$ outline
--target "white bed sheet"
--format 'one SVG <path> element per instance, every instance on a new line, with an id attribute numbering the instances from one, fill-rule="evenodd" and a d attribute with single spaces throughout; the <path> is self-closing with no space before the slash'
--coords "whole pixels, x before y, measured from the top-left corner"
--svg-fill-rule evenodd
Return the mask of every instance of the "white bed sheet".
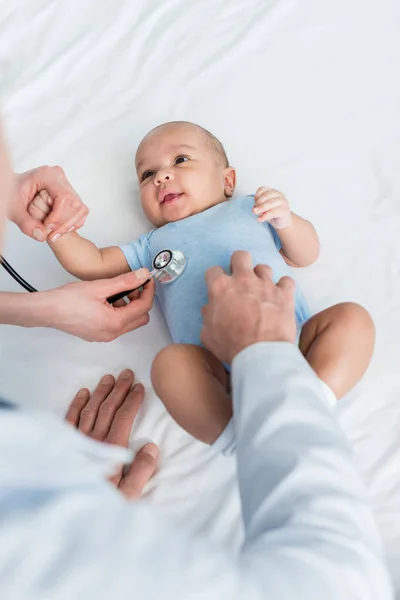
<path id="1" fill-rule="evenodd" d="M 285 191 L 293 209 L 314 222 L 320 233 L 322 252 L 317 264 L 296 274 L 314 312 L 339 301 L 356 300 L 370 309 L 378 328 L 374 362 L 359 387 L 337 408 L 338 418 L 351 440 L 368 487 L 385 544 L 388 564 L 400 591 L 400 206 L 400 5 L 398 0 L 247 0 L 204 0 L 192 3 L 185 0 L 24 0 L 0 0 L 0 57 L 3 109 L 17 171 L 48 163 L 61 165 L 92 211 L 82 232 L 100 245 L 127 242 L 149 228 L 139 206 L 133 163 L 135 147 L 149 128 L 167 120 L 186 119 L 200 123 L 221 138 L 238 173 L 238 192 L 250 193 L 263 183 Z M 155 308 L 150 325 L 109 344 L 89 344 L 55 331 L 1 327 L 0 395 L 25 404 L 45 407 L 62 415 L 78 386 L 93 386 L 106 370 L 115 374 L 129 365 L 148 388 L 151 357 L 170 340 L 162 318 Z M 234 550 L 242 538 L 238 497 L 234 479 L 234 460 L 212 456 L 206 447 L 192 440 L 173 423 L 149 388 L 145 407 L 134 429 L 135 445 L 148 438 L 161 445 L 161 467 L 148 488 L 148 496 L 166 513 Z M 10 224 L 4 254 L 21 274 L 41 290 L 72 280 L 58 264 L 47 247 L 28 239 Z M 19 290 L 4 272 L 0 272 L 0 289 Z"/>

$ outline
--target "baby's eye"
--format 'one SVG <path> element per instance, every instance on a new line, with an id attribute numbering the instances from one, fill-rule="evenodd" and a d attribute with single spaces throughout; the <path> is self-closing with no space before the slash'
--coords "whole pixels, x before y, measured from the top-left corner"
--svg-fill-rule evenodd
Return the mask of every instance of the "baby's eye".
<path id="1" fill-rule="evenodd" d="M 142 176 L 141 179 L 142 182 L 146 179 L 152 176 L 155 173 L 152 171 L 145 171 Z"/>
<path id="2" fill-rule="evenodd" d="M 190 158 L 184 155 L 179 155 L 175 160 L 175 164 L 179 164 L 188 160 Z"/>

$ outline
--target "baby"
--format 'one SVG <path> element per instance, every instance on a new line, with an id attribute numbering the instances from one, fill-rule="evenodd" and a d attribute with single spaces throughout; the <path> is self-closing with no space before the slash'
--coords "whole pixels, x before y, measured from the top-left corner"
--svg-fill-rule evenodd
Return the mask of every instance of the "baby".
<path id="1" fill-rule="evenodd" d="M 240 249 L 250 251 L 254 266 L 260 263 L 272 266 L 275 281 L 288 274 L 292 275 L 289 267 L 304 267 L 314 262 L 319 255 L 319 241 L 313 225 L 291 211 L 287 200 L 281 192 L 260 186 L 254 196 L 234 197 L 236 178 L 235 169 L 230 166 L 222 144 L 211 133 L 199 126 L 188 122 L 170 122 L 157 127 L 148 133 L 139 145 L 136 155 L 136 169 L 139 182 L 142 208 L 155 229 L 127 245 L 99 248 L 73 231 L 49 244 L 58 260 L 68 272 L 81 279 L 88 280 L 114 276 L 143 266 L 151 270 L 153 257 L 164 248 L 182 251 L 187 258 L 187 267 L 182 276 L 169 285 L 157 284 L 157 294 L 174 342 L 157 355 L 152 366 L 152 382 L 155 390 L 174 419 L 194 437 L 225 452 L 234 445 L 234 436 L 230 422 L 232 414 L 229 381 L 229 365 L 224 365 L 201 345 L 202 306 L 208 303 L 204 274 L 209 267 L 219 265 L 229 273 L 231 253 Z M 295 310 L 300 350 L 321 381 L 330 400 L 342 397 L 361 377 L 369 364 L 374 344 L 374 325 L 368 313 L 361 306 L 351 303 L 337 304 L 311 317 L 301 291 L 297 288 L 295 296 Z"/>

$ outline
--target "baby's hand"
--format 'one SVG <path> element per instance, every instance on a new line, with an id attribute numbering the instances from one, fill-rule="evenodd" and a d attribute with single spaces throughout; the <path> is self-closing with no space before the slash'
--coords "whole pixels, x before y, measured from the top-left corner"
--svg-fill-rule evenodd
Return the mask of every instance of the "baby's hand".
<path id="1" fill-rule="evenodd" d="M 36 219 L 43 223 L 54 208 L 54 203 L 52 198 L 46 190 L 42 190 L 30 203 L 27 208 L 29 214 Z M 79 229 L 84 223 L 86 218 L 86 214 L 85 217 L 69 228 L 66 233 Z M 71 210 L 63 217 L 67 220 L 70 219 L 72 214 Z M 79 204 L 78 206 L 74 206 L 73 211 L 76 212 L 82 208 Z M 49 233 L 56 226 L 48 225 L 47 229 Z M 83 203 L 81 202 L 82 207 L 85 207 L 87 214 L 87 209 Z M 61 221 L 58 226 L 62 225 Z"/>
<path id="2" fill-rule="evenodd" d="M 286 197 L 280 192 L 277 190 L 261 186 L 263 187 L 259 187 L 255 195 L 255 203 L 253 211 L 258 217 L 258 222 L 269 222 L 276 229 L 281 229 L 289 227 L 292 223 L 292 214 Z"/>
<path id="3" fill-rule="evenodd" d="M 46 190 L 42 190 L 30 203 L 27 208 L 29 214 L 36 219 L 43 223 L 47 216 L 52 210 L 53 201 L 52 199 Z"/>

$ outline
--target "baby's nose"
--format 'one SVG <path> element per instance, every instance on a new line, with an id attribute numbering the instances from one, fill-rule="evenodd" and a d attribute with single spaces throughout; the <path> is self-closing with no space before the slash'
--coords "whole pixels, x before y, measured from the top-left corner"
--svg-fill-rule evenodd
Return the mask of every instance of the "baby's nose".
<path id="1" fill-rule="evenodd" d="M 167 169 L 161 169 L 163 170 L 159 170 L 157 174 L 156 173 L 155 182 L 156 184 L 160 184 L 166 181 L 172 180 L 173 179 L 173 175 L 171 171 Z"/>

